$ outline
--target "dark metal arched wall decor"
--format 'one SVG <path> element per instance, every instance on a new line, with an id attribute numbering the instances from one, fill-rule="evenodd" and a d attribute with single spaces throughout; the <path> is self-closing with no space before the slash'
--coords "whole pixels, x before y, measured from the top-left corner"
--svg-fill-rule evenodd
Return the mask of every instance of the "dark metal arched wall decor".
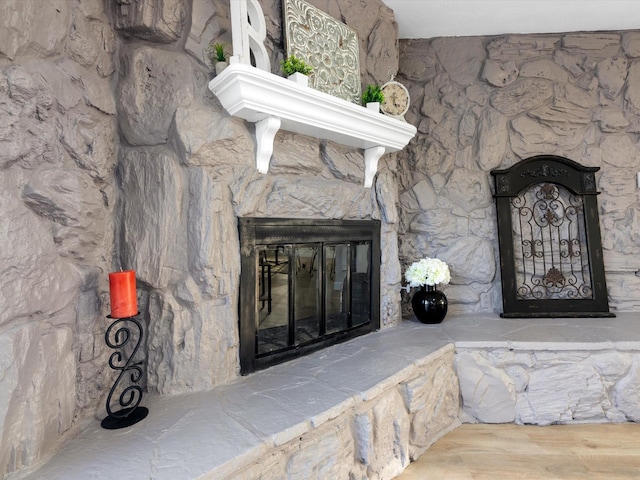
<path id="1" fill-rule="evenodd" d="M 599 221 L 595 175 L 600 167 L 586 167 L 566 158 L 552 155 L 539 155 L 524 160 L 507 169 L 490 171 L 495 180 L 495 197 L 497 210 L 504 317 L 611 317 L 608 304 Z"/>

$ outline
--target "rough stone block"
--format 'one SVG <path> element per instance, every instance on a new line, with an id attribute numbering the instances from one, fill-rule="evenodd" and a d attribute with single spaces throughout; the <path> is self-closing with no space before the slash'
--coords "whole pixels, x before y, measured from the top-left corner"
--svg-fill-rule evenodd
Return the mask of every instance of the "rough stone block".
<path id="1" fill-rule="evenodd" d="M 115 5 L 115 29 L 132 36 L 142 39 L 159 43 L 169 43 L 174 42 L 181 38 L 186 20 L 186 16 L 189 6 L 187 0 L 171 0 L 136 2 L 132 2 L 128 0 L 116 0 Z"/>
<path id="2" fill-rule="evenodd" d="M 513 422 L 515 418 L 517 397 L 514 383 L 504 371 L 495 367 L 479 353 L 473 352 L 460 352 L 455 358 L 455 368 L 459 378 L 463 410 L 472 417 L 483 423 L 506 423 Z"/>
<path id="3" fill-rule="evenodd" d="M 22 53 L 31 53 L 36 52 L 43 56 L 51 55 L 60 49 L 63 41 L 67 34 L 71 16 L 71 4 L 65 0 L 53 0 L 45 2 L 18 0 L 7 0 L 2 6 L 4 14 L 0 17 L 0 55 L 12 60 Z"/>
<path id="4" fill-rule="evenodd" d="M 195 77 L 191 63 L 185 55 L 145 46 L 137 46 L 127 50 L 123 60 L 123 77 L 118 86 L 117 101 L 122 133 L 130 145 L 155 145 L 167 143 L 169 130 L 178 107 L 189 104 L 193 97 Z"/>
<path id="5" fill-rule="evenodd" d="M 286 478 L 294 479 L 329 478 L 349 478 L 354 452 L 353 440 L 345 418 L 337 424 L 327 425 L 307 438 L 302 439 L 295 447 L 296 451 L 292 452 L 286 464 Z"/>
<path id="6" fill-rule="evenodd" d="M 628 127 L 630 123 L 625 116 L 623 111 L 622 111 L 616 107 L 604 107 L 595 111 L 592 115 L 592 119 L 598 121 L 601 131 L 607 133 L 618 133 L 623 131 Z"/>
<path id="7" fill-rule="evenodd" d="M 557 47 L 561 37 L 556 35 L 506 35 L 491 40 L 488 45 L 487 50 L 489 54 L 489 58 L 501 61 L 508 61 L 512 60 L 520 62 L 544 56 L 551 55 Z"/>
<path id="8" fill-rule="evenodd" d="M 480 37 L 464 37 L 460 38 L 440 37 L 432 41 L 432 46 L 436 54 L 439 61 L 454 82 L 462 86 L 466 86 L 474 84 L 479 77 L 486 55 L 486 51 Z"/>
<path id="9" fill-rule="evenodd" d="M 449 264 L 452 271 L 452 283 L 457 284 L 469 284 L 474 282 L 485 283 L 491 282 L 495 276 L 495 261 L 487 260 L 494 258 L 494 249 L 490 241 L 474 236 L 456 239 L 447 245 L 438 250 L 436 256 Z"/>
<path id="10" fill-rule="evenodd" d="M 413 234 L 423 234 L 433 239 L 433 235 L 437 234 L 439 242 L 448 242 L 458 237 L 461 232 L 468 232 L 468 222 L 460 218 L 452 217 L 448 212 L 437 209 L 432 209 L 416 215 L 412 219 L 410 225 L 410 229 Z M 412 261 L 421 256 L 421 254 L 417 254 Z"/>
<path id="11" fill-rule="evenodd" d="M 0 335 L 0 426 L 4 433 L 0 442 L 0 472 L 4 474 L 35 464 L 42 454 L 52 449 L 58 436 L 70 428 L 75 412 L 75 361 L 72 349 L 73 333 L 70 327 L 50 328 L 43 324 L 32 323 Z M 63 320 L 71 325 L 73 313 L 69 310 Z"/>
<path id="12" fill-rule="evenodd" d="M 392 478 L 400 474 L 410 463 L 409 444 L 410 421 L 405 409 L 404 403 L 398 391 L 394 389 L 378 397 L 372 409 L 373 421 L 373 447 L 374 453 L 369 458 L 370 462 L 367 469 L 370 478 Z"/>
<path id="13" fill-rule="evenodd" d="M 562 50 L 556 50 L 553 54 L 553 59 L 557 64 L 562 66 L 568 70 L 574 77 L 577 77 L 584 73 L 583 67 L 585 60 L 585 55 L 577 54 L 571 54 Z"/>
<path id="14" fill-rule="evenodd" d="M 635 142 L 633 138 L 623 134 L 617 134 L 613 135 L 609 135 L 603 139 L 600 145 L 602 152 L 602 158 L 607 164 L 621 168 L 637 168 L 640 164 L 640 157 L 638 154 L 638 142 Z"/>
<path id="15" fill-rule="evenodd" d="M 622 34 L 622 44 L 624 52 L 627 56 L 635 58 L 640 57 L 640 32 L 629 31 Z"/>
<path id="16" fill-rule="evenodd" d="M 411 195 L 401 197 L 401 206 L 404 211 L 414 212 L 419 211 L 426 211 L 436 206 L 437 196 L 435 191 L 431 183 L 428 179 L 423 179 L 418 182 L 407 192 Z"/>
<path id="17" fill-rule="evenodd" d="M 371 213 L 372 205 L 370 192 L 363 189 L 361 184 L 343 183 L 311 177 L 280 177 L 273 182 L 271 191 L 265 193 L 263 189 L 260 193 L 264 202 L 257 206 L 257 213 L 264 216 L 288 216 L 300 218 L 365 218 Z M 309 202 L 308 198 L 313 198 L 314 202 Z"/>
<path id="18" fill-rule="evenodd" d="M 412 461 L 420 455 L 443 434 L 458 424 L 459 406 L 459 391 L 458 380 L 453 367 L 453 350 L 428 364 L 418 375 L 403 385 L 402 392 L 407 409 L 412 416 L 410 434 L 410 454 Z"/>
<path id="19" fill-rule="evenodd" d="M 572 365 L 560 362 L 553 365 L 544 366 L 531 372 L 526 390 L 518 396 L 516 422 L 522 424 L 549 425 L 547 424 L 577 421 L 592 421 L 603 417 L 603 410 L 609 409 L 610 405 L 602 379 L 593 368 L 582 364 Z"/>
<path id="20" fill-rule="evenodd" d="M 58 219 L 63 222 L 68 218 L 53 204 L 41 203 L 42 208 L 35 211 L 31 210 L 20 200 L 18 192 L 0 188 L 0 209 L 3 213 L 0 217 L 0 241 L 3 247 L 0 251 L 0 265 L 6 266 L 3 278 L 3 285 L 0 289 L 0 326 L 5 326 L 16 320 L 21 324 L 27 317 L 41 318 L 63 310 L 75 302 L 75 296 L 81 282 L 81 275 L 71 264 L 61 258 L 51 235 L 51 229 Z M 0 180 L 5 180 L 8 173 L 0 172 Z M 11 185 L 9 181 L 4 185 Z"/>
<path id="21" fill-rule="evenodd" d="M 505 115 L 510 117 L 518 115 L 543 104 L 553 96 L 552 83 L 545 79 L 529 78 L 522 78 L 508 87 L 495 91 L 491 97 L 491 105 Z"/>
<path id="22" fill-rule="evenodd" d="M 206 299 L 228 295 L 235 297 L 237 289 L 229 279 L 238 278 L 240 274 L 240 257 L 237 221 L 231 206 L 230 193 L 226 185 L 219 184 L 204 168 L 192 168 L 189 172 L 189 185 L 190 199 L 188 211 L 188 247 L 189 269 L 193 278 L 199 286 Z"/>
<path id="23" fill-rule="evenodd" d="M 605 96 L 609 99 L 615 99 L 622 89 L 624 87 L 627 73 L 627 60 L 624 58 L 617 57 L 603 60 L 599 62 L 596 70 L 598 79 L 601 87 L 603 88 Z"/>
<path id="24" fill-rule="evenodd" d="M 484 68 L 482 72 L 482 78 L 492 85 L 498 87 L 503 87 L 511 84 L 518 78 L 519 70 L 513 60 L 504 63 L 500 63 L 491 59 L 485 61 Z"/>
<path id="25" fill-rule="evenodd" d="M 564 155 L 568 152 L 573 151 L 582 141 L 582 137 L 578 135 L 569 133 L 562 135 L 558 135 L 550 128 L 526 116 L 521 116 L 511 121 L 511 126 L 512 130 L 509 136 L 510 145 L 514 153 L 520 157 L 523 158 L 540 154 L 549 154 Z"/>
<path id="26" fill-rule="evenodd" d="M 400 72 L 402 76 L 413 82 L 429 82 L 438 72 L 438 60 L 431 44 L 428 40 L 414 39 L 400 41 L 400 56 L 402 60 L 400 64 Z"/>
<path id="27" fill-rule="evenodd" d="M 353 426 L 354 432 L 355 460 L 361 464 L 366 466 L 370 463 L 371 457 L 374 453 L 373 446 L 373 429 L 372 420 L 368 411 L 354 416 Z"/>
<path id="28" fill-rule="evenodd" d="M 636 111 L 640 111 L 640 61 L 634 61 L 629 67 L 627 79 L 627 89 L 625 94 L 625 98 L 631 105 Z"/>
<path id="29" fill-rule="evenodd" d="M 597 52 L 599 56 L 607 57 L 617 55 L 621 39 L 620 34 L 616 33 L 594 32 L 595 33 L 587 32 L 584 33 L 573 33 L 565 35 L 562 40 L 562 44 L 565 49 L 572 51 L 581 51 L 590 54 Z"/>
<path id="30" fill-rule="evenodd" d="M 204 390 L 228 381 L 238 375 L 238 335 L 236 327 L 235 309 L 226 302 L 209 301 L 190 307 L 182 305 L 170 295 L 153 293 L 149 302 L 148 351 L 148 382 L 149 388 L 161 394 L 174 394 L 186 391 Z"/>
<path id="31" fill-rule="evenodd" d="M 542 78 L 563 84 L 568 82 L 569 76 L 568 71 L 550 59 L 538 59 L 524 64 L 520 70 L 520 77 L 529 77 Z"/>
<path id="32" fill-rule="evenodd" d="M 198 166 L 226 166 L 230 164 L 239 165 L 255 166 L 254 152 L 255 144 L 245 124 L 236 118 L 220 113 L 212 116 L 212 110 L 216 108 L 210 104 L 200 104 L 195 100 L 188 108 L 180 106 L 176 109 L 174 124 L 177 143 L 177 149 L 184 158 L 186 164 Z"/>
<path id="33" fill-rule="evenodd" d="M 63 257 L 71 257 L 81 260 L 95 261 L 95 252 L 105 249 L 104 243 L 105 234 L 103 227 L 111 224 L 109 216 L 111 212 L 105 208 L 102 196 L 87 176 L 82 176 L 79 172 L 73 173 L 66 170 L 52 169 L 43 169 L 23 188 L 22 199 L 26 206 L 39 216 L 50 221 L 53 239 L 59 253 Z"/>
<path id="34" fill-rule="evenodd" d="M 322 141 L 319 146 L 319 155 L 322 163 L 327 167 L 334 178 L 345 181 L 361 185 L 364 181 L 364 161 L 362 155 L 358 152 L 340 146 L 331 142 L 326 142 Z"/>
<path id="35" fill-rule="evenodd" d="M 498 111 L 492 108 L 484 109 L 479 122 L 478 129 L 478 137 L 477 148 L 478 152 L 477 159 L 478 164 L 483 171 L 489 171 L 498 167 L 502 164 L 506 153 L 508 137 L 508 119 Z"/>
<path id="36" fill-rule="evenodd" d="M 614 399 L 616 405 L 629 421 L 640 422 L 640 356 L 634 355 L 631 366 L 627 374 L 621 378 L 614 388 Z"/>
<path id="37" fill-rule="evenodd" d="M 178 282 L 182 275 L 187 256 L 186 247 L 186 233 L 183 203 L 184 188 L 182 181 L 183 172 L 180 170 L 176 156 L 169 150 L 160 148 L 153 150 L 125 149 L 121 150 L 122 158 L 119 168 L 124 201 L 120 205 L 122 237 L 123 239 L 121 263 L 123 268 L 136 270 L 137 279 L 157 288 L 167 288 L 169 284 Z"/>

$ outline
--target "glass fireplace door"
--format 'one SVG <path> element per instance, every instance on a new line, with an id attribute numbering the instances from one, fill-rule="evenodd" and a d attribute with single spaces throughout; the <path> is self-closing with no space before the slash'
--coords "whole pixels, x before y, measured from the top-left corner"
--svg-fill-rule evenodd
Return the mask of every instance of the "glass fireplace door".
<path id="1" fill-rule="evenodd" d="M 312 343 L 331 335 L 340 333 L 371 321 L 371 271 L 370 242 L 353 242 L 333 244 L 319 242 L 299 245 L 262 245 L 258 247 L 257 303 L 256 352 L 258 356 L 266 355 Z"/>
<path id="2" fill-rule="evenodd" d="M 242 374 L 247 373 L 379 329 L 379 221 L 339 221 L 335 220 L 301 221 L 286 219 L 240 219 L 242 263 L 241 287 L 239 307 L 240 355 Z"/>

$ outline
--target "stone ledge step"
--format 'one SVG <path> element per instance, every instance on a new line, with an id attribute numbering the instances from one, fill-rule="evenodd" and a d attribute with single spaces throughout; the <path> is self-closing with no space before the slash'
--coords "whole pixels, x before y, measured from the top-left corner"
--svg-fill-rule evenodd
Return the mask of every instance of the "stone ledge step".
<path id="1" fill-rule="evenodd" d="M 224 478 L 243 466 L 253 463 L 273 449 L 314 430 L 357 406 L 375 398 L 399 383 L 409 380 L 414 371 L 454 349 L 487 349 L 498 348 L 545 351 L 612 350 L 640 351 L 640 331 L 637 327 L 640 315 L 628 313 L 609 319 L 504 319 L 492 314 L 451 316 L 440 325 L 423 325 L 414 320 L 351 341 L 291 362 L 256 373 L 210 391 L 172 397 L 146 397 L 144 403 L 150 410 L 149 416 L 137 425 L 120 431 L 103 430 L 96 419 L 39 470 L 18 478 L 55 480 L 128 478 L 181 479 L 202 477 Z"/>

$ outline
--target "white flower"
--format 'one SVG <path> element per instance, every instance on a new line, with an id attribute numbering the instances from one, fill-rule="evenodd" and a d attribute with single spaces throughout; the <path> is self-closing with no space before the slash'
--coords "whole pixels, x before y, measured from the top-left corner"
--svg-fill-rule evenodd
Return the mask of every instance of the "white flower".
<path id="1" fill-rule="evenodd" d="M 410 287 L 414 287 L 426 285 L 447 284 L 450 282 L 450 271 L 447 264 L 438 259 L 426 257 L 414 263 L 408 267 L 405 273 L 405 277 Z"/>

